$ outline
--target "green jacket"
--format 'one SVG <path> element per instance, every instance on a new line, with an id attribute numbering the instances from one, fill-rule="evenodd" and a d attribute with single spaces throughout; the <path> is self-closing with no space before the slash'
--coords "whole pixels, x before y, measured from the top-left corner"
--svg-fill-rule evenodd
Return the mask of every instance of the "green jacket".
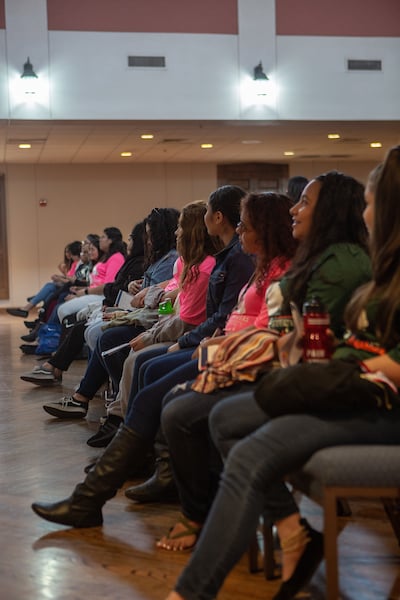
<path id="1" fill-rule="evenodd" d="M 343 316 L 345 308 L 356 288 L 371 280 L 371 265 L 369 257 L 361 247 L 355 244 L 345 243 L 338 243 L 330 246 L 319 256 L 315 263 L 311 278 L 308 283 L 305 301 L 314 296 L 318 296 L 330 314 L 331 328 L 337 338 L 341 339 L 345 333 L 345 329 Z M 288 294 L 288 288 L 291 281 L 284 277 L 280 282 L 281 291 L 284 297 Z"/>

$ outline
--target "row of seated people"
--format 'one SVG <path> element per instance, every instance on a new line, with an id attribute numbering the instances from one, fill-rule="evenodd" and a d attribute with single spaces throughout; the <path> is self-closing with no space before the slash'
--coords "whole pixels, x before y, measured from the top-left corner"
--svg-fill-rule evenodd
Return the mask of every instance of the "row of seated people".
<path id="1" fill-rule="evenodd" d="M 400 147 L 390 152 L 384 165 L 371 174 L 364 197 L 363 186 L 352 178 L 332 171 L 311 180 L 294 206 L 287 197 L 275 193 L 245 194 L 233 185 L 220 188 L 210 196 L 204 220 L 208 233 L 219 238 L 225 247 L 217 253 L 207 288 L 206 321 L 183 333 L 174 344 L 143 349 L 136 329 L 132 339 L 132 324 L 113 327 L 99 335 L 81 385 L 69 400 L 46 404 L 45 411 L 60 418 L 71 417 L 70 407 L 80 418 L 86 414 L 88 403 L 101 382 L 108 376 L 117 383 L 121 424 L 104 452 L 69 498 L 55 503 L 33 503 L 33 511 L 50 521 L 76 527 L 99 526 L 102 522 L 102 507 L 133 472 L 147 462 L 148 452 L 156 439 L 163 452 L 161 458 L 171 469 L 182 505 L 182 517 L 157 544 L 165 550 L 181 550 L 196 546 L 193 556 L 168 599 L 215 598 L 226 576 L 249 544 L 261 513 L 267 513 L 277 527 L 282 549 L 282 584 L 275 600 L 293 598 L 311 577 L 322 558 L 322 537 L 301 517 L 291 494 L 282 482 L 285 475 L 302 464 L 320 447 L 349 443 L 400 443 L 399 372 L 398 290 L 397 262 L 399 247 Z M 220 378 L 212 364 L 201 374 L 195 354 L 201 341 L 220 330 L 225 333 L 220 342 L 219 366 L 224 365 L 223 347 L 235 348 L 235 340 L 267 338 L 265 329 L 287 321 L 290 301 L 299 305 L 318 294 L 330 314 L 331 328 L 339 346 L 329 364 L 303 363 L 284 369 L 274 369 L 271 360 L 257 369 L 233 369 Z M 156 474 L 138 490 L 128 488 L 126 495 L 137 500 L 152 499 L 165 488 L 158 462 Z M 132 348 L 127 360 L 126 351 L 104 356 L 104 352 L 126 340 Z M 291 409 L 278 411 L 279 398 L 294 397 Z M 306 401 L 317 396 L 321 401 L 320 413 Z M 371 262 L 368 251 L 367 228 L 371 235 Z M 331 398 L 325 410 L 322 400 Z M 275 412 L 270 406 L 275 394 Z M 346 329 L 354 334 L 345 337 Z"/>

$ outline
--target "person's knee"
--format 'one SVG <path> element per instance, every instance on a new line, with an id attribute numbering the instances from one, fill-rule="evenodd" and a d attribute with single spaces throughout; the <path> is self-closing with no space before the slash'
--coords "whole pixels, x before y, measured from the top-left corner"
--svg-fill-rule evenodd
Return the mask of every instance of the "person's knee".
<path id="1" fill-rule="evenodd" d="M 187 421 L 186 414 L 186 403 L 182 401 L 182 396 L 176 388 L 179 386 L 175 386 L 163 399 L 163 407 L 161 417 L 161 422 L 162 430 L 167 438 L 171 439 L 175 434 L 185 426 Z"/>
<path id="2" fill-rule="evenodd" d="M 209 416 L 209 428 L 211 437 L 214 443 L 220 452 L 226 440 L 231 437 L 228 430 L 230 420 L 227 416 L 225 407 L 223 402 L 215 405 L 212 409 Z"/>

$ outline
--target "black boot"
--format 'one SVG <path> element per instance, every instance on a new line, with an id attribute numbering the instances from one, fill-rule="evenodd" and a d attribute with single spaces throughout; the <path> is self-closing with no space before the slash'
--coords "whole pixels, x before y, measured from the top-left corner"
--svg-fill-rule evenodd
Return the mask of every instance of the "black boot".
<path id="1" fill-rule="evenodd" d="M 125 494 L 129 499 L 142 503 L 155 502 L 162 501 L 168 499 L 176 499 L 178 495 L 170 462 L 169 453 L 167 446 L 157 442 L 155 444 L 155 470 L 151 478 L 139 485 L 130 487 L 126 489 Z"/>
<path id="2" fill-rule="evenodd" d="M 121 425 L 116 435 L 100 459 L 88 474 L 83 483 L 78 484 L 70 497 L 57 503 L 32 503 L 32 509 L 37 515 L 49 521 L 78 528 L 85 527 L 93 527 L 101 525 L 103 521 L 102 508 L 106 501 L 112 498 L 125 481 L 130 468 L 133 461 L 138 462 L 145 458 L 148 448 L 148 443 L 125 425 Z"/>

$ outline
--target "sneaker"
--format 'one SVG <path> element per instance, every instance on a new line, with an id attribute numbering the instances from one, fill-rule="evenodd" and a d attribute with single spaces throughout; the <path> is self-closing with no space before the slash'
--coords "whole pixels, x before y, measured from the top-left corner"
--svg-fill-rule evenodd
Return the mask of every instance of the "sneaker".
<path id="1" fill-rule="evenodd" d="M 85 418 L 88 408 L 88 404 L 84 402 L 79 401 L 75 399 L 71 396 L 64 396 L 61 400 L 57 402 L 53 402 L 43 405 L 43 409 L 49 414 L 55 417 L 62 419 L 74 419 Z"/>
<path id="2" fill-rule="evenodd" d="M 33 383 L 37 385 L 44 386 L 52 385 L 61 383 L 62 379 L 62 376 L 57 378 L 52 370 L 46 368 L 41 365 L 39 366 L 35 366 L 33 370 L 20 376 L 21 380 L 28 382 Z"/>
<path id="3" fill-rule="evenodd" d="M 95 434 L 87 440 L 87 444 L 92 447 L 100 448 L 101 447 L 106 447 L 111 441 L 117 432 L 120 424 L 123 422 L 123 418 L 116 415 L 109 415 L 101 425 L 99 429 L 96 434 Z"/>

